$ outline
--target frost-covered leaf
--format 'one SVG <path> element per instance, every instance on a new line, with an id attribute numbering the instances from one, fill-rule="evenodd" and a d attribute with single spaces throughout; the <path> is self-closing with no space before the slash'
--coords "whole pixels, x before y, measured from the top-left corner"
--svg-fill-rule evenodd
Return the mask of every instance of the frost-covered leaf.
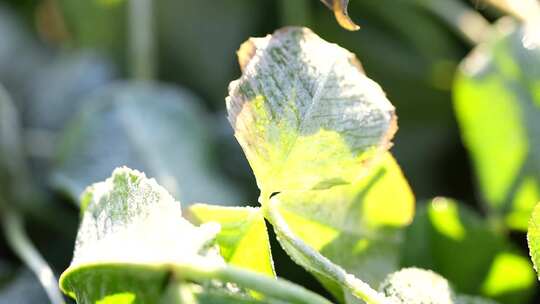
<path id="1" fill-rule="evenodd" d="M 447 280 L 432 271 L 416 268 L 407 268 L 391 274 L 380 284 L 379 291 L 383 293 L 396 304 L 456 304 L 455 297 L 456 297 Z"/>
<path id="2" fill-rule="evenodd" d="M 270 203 L 278 208 L 281 215 L 292 231 L 303 241 L 349 273 L 354 275 L 371 285 L 376 286 L 390 273 L 399 269 L 399 249 L 403 240 L 402 228 L 411 222 L 414 212 L 414 198 L 410 188 L 399 167 L 389 152 L 382 161 L 373 168 L 372 173 L 355 184 L 339 186 L 326 190 L 319 190 L 303 192 L 284 192 L 273 196 Z M 321 269 L 316 262 L 299 252 L 286 236 L 276 229 L 277 236 L 281 244 L 295 261 L 315 274 L 321 281 L 338 299 L 342 300 L 350 296 L 342 288 L 326 278 L 325 269 Z"/>
<path id="3" fill-rule="evenodd" d="M 442 198 L 436 198 L 427 205 L 419 208 L 412 225 L 408 227 L 403 249 L 402 266 L 407 267 L 411 266 L 432 269 L 447 278 L 458 291 L 470 294 L 478 294 L 498 300 L 502 303 L 513 304 L 527 303 L 533 295 L 533 290 L 536 283 L 530 263 L 512 244 L 509 239 L 468 207 L 450 199 Z"/>
<path id="4" fill-rule="evenodd" d="M 337 185 L 355 182 L 366 173 L 367 163 L 387 149 L 396 130 L 396 118 L 393 107 L 380 87 L 365 75 L 354 55 L 341 47 L 324 41 L 308 29 L 291 27 L 279 30 L 263 38 L 251 38 L 241 46 L 238 55 L 243 74 L 241 78 L 230 83 L 227 104 L 229 120 L 255 174 L 259 188 L 265 193 L 294 190 L 322 189 Z"/>
<path id="5" fill-rule="evenodd" d="M 321 0 L 329 9 L 333 10 L 335 17 L 339 24 L 344 28 L 351 31 L 358 30 L 360 27 L 352 21 L 348 14 L 348 11 L 347 11 L 349 0 Z"/>
<path id="6" fill-rule="evenodd" d="M 416 268 L 406 268 L 397 272 L 390 274 L 380 286 L 379 290 L 386 295 L 393 304 L 496 304 L 495 302 L 480 298 L 456 294 L 446 279 L 433 271 Z"/>
<path id="7" fill-rule="evenodd" d="M 207 128 L 210 123 L 198 106 L 199 100 L 187 91 L 169 86 L 141 83 L 122 83 L 103 88 L 86 97 L 85 106 L 69 127 L 63 138 L 59 151 L 53 180 L 56 186 L 67 191 L 73 197 L 77 197 L 86 185 L 105 179 L 115 167 L 126 165 L 144 171 L 153 176 L 170 192 L 186 204 L 196 201 L 208 201 L 226 204 L 240 201 L 239 195 L 232 185 L 222 178 L 213 166 L 210 157 L 210 133 Z"/>
<path id="8" fill-rule="evenodd" d="M 509 20 L 503 20 L 498 23 L 486 42 L 477 47 L 463 62 L 459 70 L 454 89 L 455 111 L 461 128 L 463 141 L 471 154 L 482 196 L 491 212 L 504 220 L 508 226 L 515 229 L 526 230 L 529 217 L 535 204 L 540 198 L 540 34 L 540 30 L 536 27 L 520 26 Z"/>
<path id="9" fill-rule="evenodd" d="M 216 241 L 219 245 L 221 254 L 227 263 L 242 268 L 254 271 L 271 276 L 275 276 L 268 235 L 264 218 L 260 208 L 244 207 L 225 207 L 201 204 L 194 204 L 188 210 L 199 223 L 217 222 L 221 225 L 221 229 L 216 237 Z"/>
<path id="10" fill-rule="evenodd" d="M 81 197 L 82 219 L 78 233 L 72 262 L 70 266 L 61 276 L 60 283 L 62 289 L 81 303 L 90 303 L 114 296 L 131 295 L 141 303 L 154 303 L 162 294 L 164 285 L 168 280 L 168 272 L 161 266 L 170 263 L 187 263 L 205 258 L 210 263 L 218 257 L 205 256 L 207 243 L 213 239 L 220 228 L 216 223 L 197 227 L 182 218 L 180 203 L 175 201 L 170 194 L 153 179 L 149 179 L 142 173 L 126 168 L 115 169 L 110 178 L 103 182 L 97 183 L 88 188 Z"/>
<path id="11" fill-rule="evenodd" d="M 540 202 L 535 207 L 529 222 L 527 237 L 530 254 L 534 267 L 538 274 L 539 279 L 540 277 Z"/>

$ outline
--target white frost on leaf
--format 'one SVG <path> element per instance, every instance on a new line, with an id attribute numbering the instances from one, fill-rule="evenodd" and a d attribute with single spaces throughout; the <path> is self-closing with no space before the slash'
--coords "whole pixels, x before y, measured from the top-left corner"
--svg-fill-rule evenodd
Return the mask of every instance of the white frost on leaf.
<path id="1" fill-rule="evenodd" d="M 226 99 L 230 122 L 256 176 L 259 187 L 265 192 L 318 189 L 328 188 L 337 184 L 347 184 L 355 181 L 364 173 L 367 161 L 387 150 L 397 127 L 393 106 L 388 100 L 379 85 L 366 76 L 354 54 L 334 44 L 328 43 L 306 28 L 288 27 L 262 38 L 251 38 L 241 46 L 238 55 L 243 74 L 241 78 L 232 82 L 229 87 L 229 95 Z"/>
<path id="2" fill-rule="evenodd" d="M 180 203 L 175 201 L 171 195 L 153 179 L 148 179 L 143 173 L 123 167 L 115 170 L 110 178 L 103 182 L 94 184 L 88 188 L 82 196 L 82 219 L 77 238 L 74 256 L 71 267 L 87 264 L 104 263 L 137 263 L 141 264 L 187 262 L 197 259 L 203 259 L 202 251 L 209 242 L 214 239 L 220 228 L 219 224 L 211 223 L 197 227 L 182 218 Z"/>

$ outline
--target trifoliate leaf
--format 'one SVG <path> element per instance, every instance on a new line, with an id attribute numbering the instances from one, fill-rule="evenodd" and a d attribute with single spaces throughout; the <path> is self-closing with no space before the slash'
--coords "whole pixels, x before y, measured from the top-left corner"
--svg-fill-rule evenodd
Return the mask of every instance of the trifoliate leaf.
<path id="1" fill-rule="evenodd" d="M 227 263 L 238 267 L 247 269 L 271 276 L 275 276 L 269 241 L 265 221 L 260 208 L 242 207 L 224 207 L 212 205 L 198 204 L 190 206 L 189 211 L 199 223 L 218 222 L 221 226 L 221 231 L 217 234 L 216 241 L 220 248 L 221 254 Z"/>
<path id="2" fill-rule="evenodd" d="M 348 6 L 349 0 L 321 0 L 329 9 L 333 10 L 336 19 L 341 26 L 346 29 L 352 31 L 358 30 L 360 27 L 352 21 L 348 14 L 347 8 Z"/>
<path id="3" fill-rule="evenodd" d="M 259 188 L 265 193 L 295 190 L 325 189 L 335 185 L 355 182 L 366 173 L 367 162 L 387 149 L 396 130 L 396 118 L 393 107 L 380 87 L 365 75 L 354 55 L 341 47 L 324 41 L 308 29 L 292 27 L 279 30 L 263 38 L 251 38 L 241 46 L 238 55 L 243 76 L 230 84 L 227 105 L 229 120 L 255 174 Z"/>
<path id="4" fill-rule="evenodd" d="M 412 224 L 407 229 L 406 238 L 403 248 L 402 266 L 407 267 L 413 266 L 431 269 L 442 275 L 451 282 L 457 291 L 469 294 L 476 294 L 495 299 L 504 304 L 515 304 L 528 303 L 532 296 L 535 283 L 534 274 L 527 258 L 514 247 L 508 238 L 473 211 L 465 205 L 450 199 L 439 197 L 419 209 Z"/>
<path id="5" fill-rule="evenodd" d="M 403 240 L 402 228 L 411 222 L 414 212 L 414 198 L 410 188 L 399 167 L 389 152 L 373 169 L 372 173 L 353 185 L 336 186 L 330 189 L 301 192 L 284 192 L 271 197 L 271 208 L 276 208 L 293 233 L 308 245 L 352 275 L 373 286 L 377 286 L 388 274 L 399 269 L 399 249 Z M 329 290 L 340 300 L 349 296 L 343 288 L 328 280 L 326 270 L 319 267 L 317 263 L 297 250 L 288 238 L 276 226 L 276 233 L 281 244 L 297 263 L 314 273 Z"/>
<path id="6" fill-rule="evenodd" d="M 509 20 L 503 20 L 497 24 L 487 41 L 476 48 L 463 62 L 458 72 L 454 89 L 455 110 L 461 129 L 464 143 L 471 153 L 482 196 L 491 212 L 504 220 L 508 226 L 514 229 L 526 230 L 529 217 L 536 202 L 540 200 L 540 57 L 540 30 L 536 27 L 520 26 Z"/>
<path id="7" fill-rule="evenodd" d="M 105 179 L 114 168 L 125 165 L 146 172 L 151 175 L 176 197 L 187 205 L 196 201 L 208 201 L 229 204 L 240 200 L 238 193 L 232 185 L 220 175 L 210 158 L 212 142 L 208 128 L 210 122 L 199 107 L 200 101 L 188 91 L 170 86 L 144 83 L 118 83 L 109 87 L 103 88 L 86 97 L 85 105 L 64 134 L 58 153 L 53 182 L 58 188 L 65 190 L 74 197 L 78 197 L 87 185 Z"/>

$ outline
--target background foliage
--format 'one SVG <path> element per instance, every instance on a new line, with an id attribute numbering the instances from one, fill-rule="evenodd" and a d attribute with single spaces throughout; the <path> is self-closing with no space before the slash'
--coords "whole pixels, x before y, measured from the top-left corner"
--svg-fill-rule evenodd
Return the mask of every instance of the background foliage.
<path id="1" fill-rule="evenodd" d="M 418 201 L 413 224 L 407 228 L 402 250 L 389 243 L 396 256 L 385 257 L 391 264 L 429 268 L 446 277 L 459 292 L 483 295 L 508 304 L 538 303 L 538 285 L 528 257 L 524 231 L 533 207 L 540 197 L 540 93 L 540 51 L 523 47 L 526 30 L 515 21 L 498 19 L 504 14 L 480 1 L 352 0 L 348 12 L 363 29 L 351 33 L 338 26 L 332 14 L 318 1 L 294 0 L 156 0 L 157 79 L 165 84 L 145 86 L 128 80 L 131 70 L 128 47 L 126 0 L 0 0 L 0 206 L 15 205 L 25 214 L 27 233 L 57 274 L 67 268 L 70 260 L 79 217 L 77 197 L 86 185 L 107 178 L 116 166 L 126 165 L 146 172 L 184 203 L 208 202 L 257 205 L 257 184 L 227 121 L 224 100 L 229 82 L 240 75 L 235 53 L 241 43 L 251 36 L 263 36 L 284 25 L 306 25 L 327 41 L 334 42 L 356 54 L 368 75 L 381 85 L 396 108 L 400 126 L 391 150 Z M 0 303 L 38 303 L 47 301 L 45 293 L 8 246 L 8 238 L 0 241 Z M 319 282 L 291 261 L 277 243 L 270 244 L 277 274 L 330 297 Z M 447 18 L 461 10 L 472 11 L 494 24 L 493 29 L 481 35 L 482 44 L 474 50 L 475 34 L 465 34 Z M 301 224 L 293 230 L 314 219 L 303 217 L 304 210 L 295 204 L 294 195 L 281 195 L 280 207 Z M 242 235 L 227 239 L 225 251 L 249 236 Z M 337 229 L 342 243 L 353 242 L 356 236 Z M 200 217 L 202 223 L 216 216 L 199 205 Z M 246 222 L 246 229 L 263 229 L 260 218 Z M 393 219 L 396 226 L 406 225 L 409 214 L 406 209 L 401 218 Z M 332 244 L 320 244 L 320 249 L 332 256 Z M 344 193 L 327 195 L 352 195 L 353 189 L 333 189 Z M 262 272 L 274 272 L 269 265 L 260 265 Z M 486 26 L 470 23 L 469 30 Z M 239 214 L 249 214 L 251 209 L 240 209 Z M 395 170 L 392 158 L 386 165 Z M 372 233 L 379 233 L 375 222 Z"/>

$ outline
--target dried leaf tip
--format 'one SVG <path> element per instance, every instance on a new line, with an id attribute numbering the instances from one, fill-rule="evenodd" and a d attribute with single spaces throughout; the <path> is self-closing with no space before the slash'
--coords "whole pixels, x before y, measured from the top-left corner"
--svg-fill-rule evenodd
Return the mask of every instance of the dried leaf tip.
<path id="1" fill-rule="evenodd" d="M 360 26 L 353 22 L 348 14 L 348 6 L 349 0 L 321 0 L 329 9 L 333 10 L 336 19 L 339 24 L 344 28 L 351 31 L 355 31 L 360 29 Z"/>

